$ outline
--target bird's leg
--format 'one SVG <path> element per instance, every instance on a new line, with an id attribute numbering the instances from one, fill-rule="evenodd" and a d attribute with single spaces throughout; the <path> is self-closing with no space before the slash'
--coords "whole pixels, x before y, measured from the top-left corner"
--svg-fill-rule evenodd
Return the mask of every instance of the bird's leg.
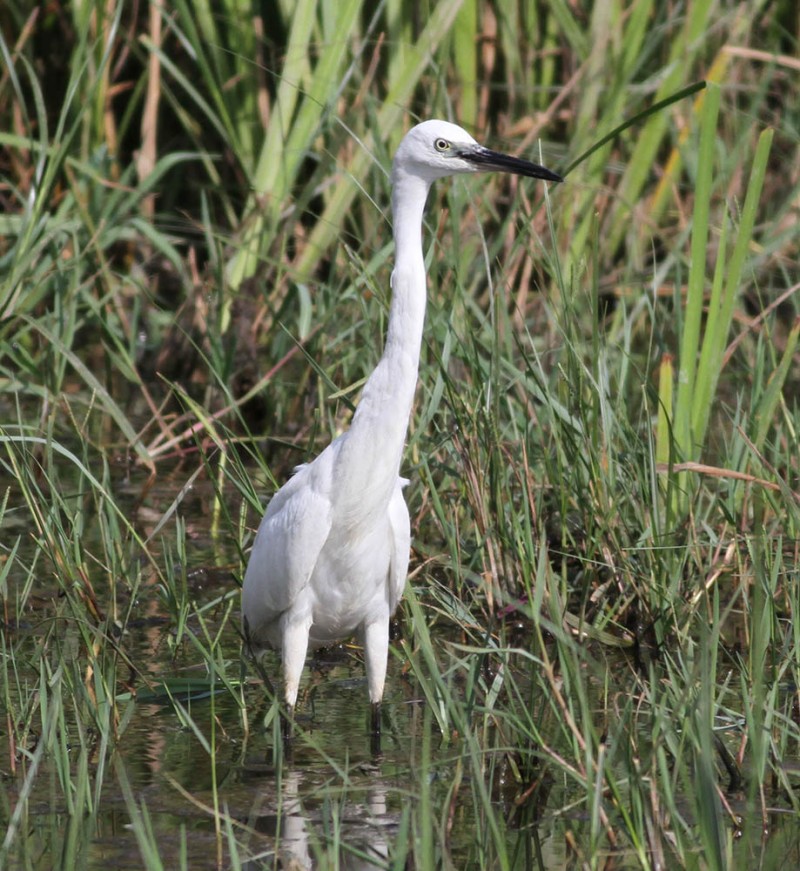
<path id="1" fill-rule="evenodd" d="M 370 732 L 371 734 L 380 736 L 381 732 L 382 720 L 381 713 L 382 709 L 381 702 L 370 703 Z"/>
<path id="2" fill-rule="evenodd" d="M 375 702 L 370 704 L 369 729 L 371 754 L 378 757 L 381 753 L 381 729 L 382 725 L 381 706 L 381 702 Z"/>
<path id="3" fill-rule="evenodd" d="M 380 753 L 381 717 L 381 700 L 383 695 L 387 666 L 388 652 L 389 620 L 388 615 L 365 626 L 363 632 L 364 639 L 365 661 L 371 706 L 370 717 L 370 733 L 372 737 L 372 748 L 374 753 Z"/>
<path id="4" fill-rule="evenodd" d="M 281 711 L 280 715 L 281 735 L 284 742 L 289 744 L 292 742 L 294 730 L 294 706 L 287 706 L 286 712 Z"/>
<path id="5" fill-rule="evenodd" d="M 286 706 L 286 713 L 282 718 L 282 731 L 284 738 L 291 739 L 294 723 L 294 710 L 297 698 L 299 686 L 308 646 L 310 625 L 310 621 L 294 622 L 287 621 L 282 635 L 282 658 L 284 685 L 284 695 Z"/>

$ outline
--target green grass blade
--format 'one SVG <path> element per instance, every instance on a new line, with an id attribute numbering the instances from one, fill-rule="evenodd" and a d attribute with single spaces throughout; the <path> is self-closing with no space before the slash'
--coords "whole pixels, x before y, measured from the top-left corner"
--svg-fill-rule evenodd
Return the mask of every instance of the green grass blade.
<path id="1" fill-rule="evenodd" d="M 710 373 L 697 373 L 697 362 L 706 280 L 706 267 L 708 235 L 715 164 L 714 157 L 720 96 L 720 88 L 710 85 L 705 98 L 705 111 L 702 119 L 696 171 L 689 274 L 686 303 L 683 318 L 678 370 L 677 392 L 674 416 L 674 436 L 679 457 L 685 461 L 696 459 L 696 452 L 702 441 L 702 434 L 691 431 L 691 411 L 694 393 Z"/>

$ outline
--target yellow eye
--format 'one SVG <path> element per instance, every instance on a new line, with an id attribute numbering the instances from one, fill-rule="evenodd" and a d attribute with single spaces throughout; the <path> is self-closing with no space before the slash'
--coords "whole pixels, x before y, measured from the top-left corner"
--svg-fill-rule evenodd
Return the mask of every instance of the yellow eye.
<path id="1" fill-rule="evenodd" d="M 437 138 L 434 143 L 434 146 L 437 151 L 444 152 L 450 149 L 450 143 L 446 139 L 442 138 Z"/>

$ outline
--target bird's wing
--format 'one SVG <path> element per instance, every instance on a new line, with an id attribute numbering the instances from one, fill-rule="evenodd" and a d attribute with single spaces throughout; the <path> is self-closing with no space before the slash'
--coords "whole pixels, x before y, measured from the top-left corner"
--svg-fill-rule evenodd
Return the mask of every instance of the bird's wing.
<path id="1" fill-rule="evenodd" d="M 332 518 L 330 491 L 330 471 L 323 452 L 312 464 L 300 467 L 295 474 L 273 498 L 260 525 L 249 561 L 244 583 L 244 610 L 253 612 L 252 624 L 269 623 L 292 606 L 298 595 L 308 583 L 331 528 Z"/>
<path id="2" fill-rule="evenodd" d="M 388 589 L 390 612 L 394 611 L 402 595 L 407 576 L 411 542 L 409 514 L 402 490 L 408 483 L 407 479 L 400 478 L 389 505 L 389 522 L 392 541 L 391 555 L 388 576 Z"/>

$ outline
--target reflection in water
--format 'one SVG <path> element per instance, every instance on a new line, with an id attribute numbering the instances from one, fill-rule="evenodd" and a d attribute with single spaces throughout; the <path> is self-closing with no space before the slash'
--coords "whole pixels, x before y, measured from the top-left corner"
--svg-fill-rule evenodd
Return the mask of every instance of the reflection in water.
<path id="1" fill-rule="evenodd" d="M 359 802 L 350 797 L 346 805 L 339 806 L 343 813 L 338 819 L 334 819 L 334 805 L 311 794 L 306 802 L 302 797 L 304 792 L 308 795 L 309 785 L 305 773 L 293 768 L 284 773 L 277 805 L 279 812 L 275 814 L 275 796 L 271 786 L 264 786 L 254 802 L 249 825 L 272 839 L 276 849 L 254 857 L 243 865 L 246 871 L 257 871 L 265 860 L 272 862 L 276 853 L 290 868 L 313 869 L 321 857 L 332 859 L 331 852 L 338 851 L 335 866 L 350 871 L 368 871 L 385 867 L 389 852 L 386 836 L 388 831 L 396 829 L 400 812 L 390 814 L 387 804 L 388 787 L 380 781 L 374 782 L 366 791 L 365 801 Z M 313 804 L 322 804 L 315 810 Z"/>

